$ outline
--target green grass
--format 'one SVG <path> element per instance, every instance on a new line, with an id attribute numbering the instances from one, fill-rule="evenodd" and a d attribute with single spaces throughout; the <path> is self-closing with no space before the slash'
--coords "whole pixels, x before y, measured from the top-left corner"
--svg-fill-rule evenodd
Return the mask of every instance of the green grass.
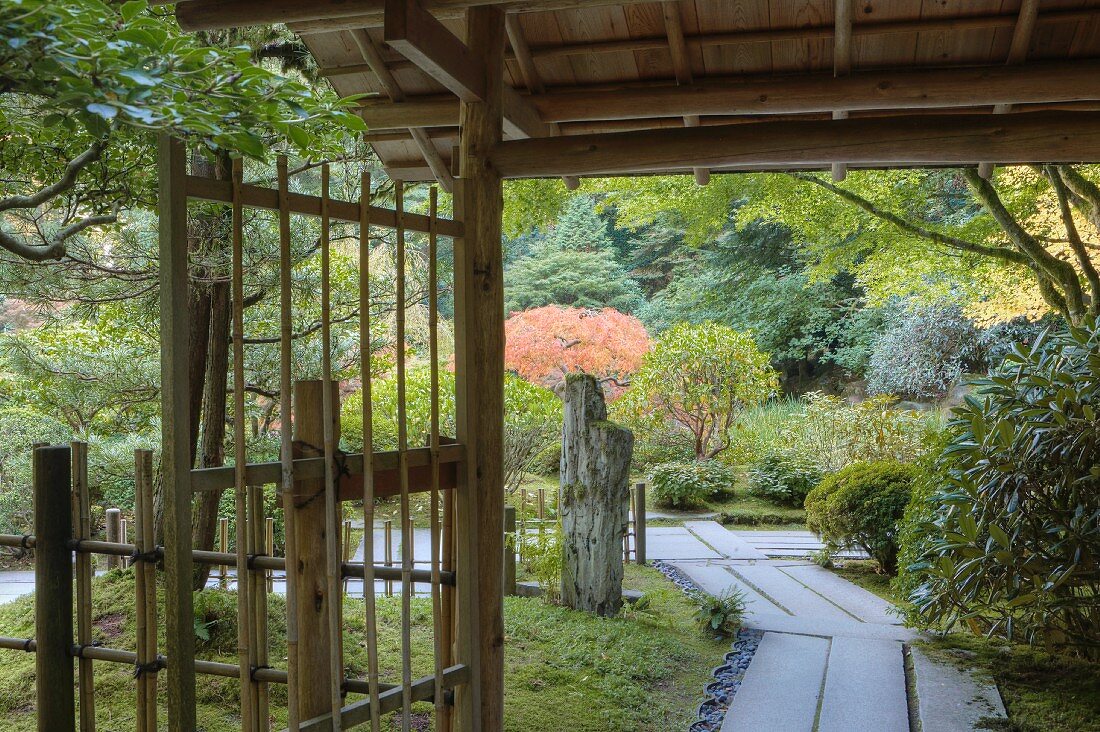
<path id="1" fill-rule="evenodd" d="M 706 504 L 705 509 L 719 514 L 718 519 L 721 523 L 743 529 L 773 530 L 778 529 L 805 529 L 805 509 L 781 506 L 762 498 L 748 495 L 743 486 L 738 486 L 734 493 L 722 495 Z"/>
<path id="2" fill-rule="evenodd" d="M 1047 653 L 1036 648 L 960 633 L 954 633 L 924 645 L 930 655 L 970 668 L 976 668 L 987 678 L 993 679 L 999 688 L 1009 716 L 1008 723 L 991 723 L 988 728 L 1008 732 L 1100 732 L 1100 663 Z"/>
<path id="3" fill-rule="evenodd" d="M 719 663 L 725 645 L 701 637 L 692 621 L 693 606 L 688 599 L 656 570 L 628 565 L 625 585 L 648 593 L 650 608 L 608 620 L 546 604 L 541 599 L 513 598 L 505 599 L 505 729 L 511 732 L 535 730 L 575 730 L 579 732 L 658 732 L 685 728 L 693 718 L 711 668 Z M 135 649 L 133 572 L 116 571 L 94 580 L 94 638 L 110 648 Z M 0 717 L 7 732 L 34 731 L 34 654 L 0 650 Z M 135 688 L 130 667 L 96 662 L 96 712 L 100 730 L 133 730 Z M 196 596 L 197 613 L 209 624 L 210 641 L 199 641 L 200 658 L 235 663 L 235 593 L 209 590 Z M 238 684 L 234 679 L 199 676 L 197 691 L 199 729 L 209 732 L 239 730 Z M 383 677 L 399 678 L 400 638 L 400 599 L 379 598 L 378 643 Z M 345 660 L 351 674 L 362 676 L 367 668 L 362 600 L 348 599 L 345 608 Z M 413 600 L 413 643 L 414 677 L 432 672 L 430 601 Z M 0 635 L 33 637 L 33 596 L 0 607 Z M 275 666 L 285 666 L 285 605 L 281 597 L 270 597 L 271 657 Z M 273 726 L 285 725 L 286 687 L 272 685 Z M 162 679 L 161 720 L 165 719 Z M 418 705 L 419 712 L 430 711 L 429 705 Z M 162 629 L 159 649 L 165 649 Z"/>
<path id="4" fill-rule="evenodd" d="M 867 559 L 861 560 L 843 559 L 845 560 L 837 560 L 835 565 L 831 568 L 833 572 L 853 583 L 875 594 L 893 604 L 899 606 L 905 603 L 905 599 L 897 594 L 891 586 L 892 576 L 879 572 L 877 561 Z"/>

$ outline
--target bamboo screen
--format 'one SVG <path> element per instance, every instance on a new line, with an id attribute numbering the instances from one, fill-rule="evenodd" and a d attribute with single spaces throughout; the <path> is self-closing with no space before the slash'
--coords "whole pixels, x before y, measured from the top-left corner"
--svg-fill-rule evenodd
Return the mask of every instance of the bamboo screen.
<path id="1" fill-rule="evenodd" d="M 320 166 L 320 196 L 295 193 L 285 157 L 278 160 L 276 189 L 244 184 L 240 161 L 233 166 L 231 182 L 182 175 L 188 198 L 228 207 L 231 215 L 231 421 L 234 466 L 186 471 L 192 495 L 226 489 L 233 493 L 234 552 L 223 537 L 221 551 L 190 551 L 192 563 L 223 567 L 215 582 L 230 583 L 225 564 L 235 568 L 237 611 L 237 664 L 195 660 L 194 673 L 240 679 L 239 727 L 246 732 L 267 732 L 277 716 L 272 684 L 284 684 L 288 730 L 338 730 L 367 726 L 375 732 L 396 722 L 406 732 L 415 725 L 414 704 L 428 702 L 434 730 L 451 730 L 453 689 L 471 680 L 469 667 L 455 659 L 456 612 L 454 512 L 463 446 L 442 434 L 442 399 L 454 403 L 440 388 L 440 268 L 461 224 L 439 216 L 437 190 L 430 189 L 423 214 L 405 211 L 406 191 L 395 182 L 393 209 L 372 206 L 370 174 L 358 181 L 358 203 L 330 196 L 330 166 Z M 136 730 L 158 730 L 158 672 L 173 665 L 171 629 L 168 656 L 158 654 L 157 567 L 162 562 L 168 588 L 187 586 L 191 577 L 175 577 L 169 549 L 153 542 L 154 477 L 152 452 L 137 451 L 134 542 L 94 540 L 91 531 L 86 444 L 73 443 L 70 453 L 72 519 L 66 551 L 75 549 L 76 622 L 67 641 L 75 661 L 80 730 L 96 730 L 93 660 L 133 665 L 136 682 Z M 135 568 L 137 652 L 106 648 L 92 642 L 92 554 L 128 558 Z M 247 333 L 245 314 L 249 268 L 244 255 L 248 215 L 275 216 L 278 224 L 278 336 L 266 338 Z M 279 462 L 249 462 L 249 420 L 246 365 L 252 343 L 278 345 Z M 413 445 L 408 409 L 407 304 L 414 301 L 426 316 L 426 344 L 420 343 L 428 374 L 427 443 Z M 396 383 L 396 450 L 375 451 L 375 394 L 378 366 L 370 359 L 383 328 L 391 331 L 389 380 Z M 335 371 L 361 373 L 363 451 L 357 454 L 340 451 L 340 384 Z M 371 267 L 375 246 L 393 246 L 392 322 L 371 322 L 376 306 Z M 378 586 L 399 592 L 400 658 L 380 659 Z M 270 655 L 269 601 L 277 571 L 285 576 L 287 657 L 285 670 Z M 333 258 L 358 257 L 355 309 L 336 318 L 333 313 Z M 376 563 L 375 508 L 378 498 L 396 499 L 400 561 L 392 564 L 391 522 L 385 521 L 385 560 Z M 430 621 L 430 659 L 414 657 L 414 594 L 418 585 L 427 588 Z M 320 290 L 305 299 L 319 299 L 319 319 L 304 328 L 295 312 L 304 299 L 295 273 L 305 266 L 319 268 Z M 273 516 L 265 509 L 264 486 L 275 486 L 285 529 L 285 556 L 273 553 Z M 426 493 L 428 548 L 414 556 L 415 534 L 411 497 Z M 342 506 L 362 502 L 363 560 L 352 561 L 351 530 Z M 354 319 L 358 364 L 347 361 L 347 342 L 333 343 L 336 320 L 343 326 Z M 365 673 L 349 677 L 344 655 L 348 642 L 366 647 Z M 416 247 L 426 282 L 410 293 L 406 263 L 409 247 Z M 362 618 L 346 616 L 344 599 L 352 579 L 361 580 Z M 39 626 L 37 639 L 0 638 L 0 647 L 41 653 L 44 629 Z M 35 548 L 36 536 L 4 535 L 0 544 Z M 333 241 L 333 225 L 354 233 L 355 245 Z M 302 380 L 301 372 L 319 366 L 319 379 Z M 301 231 L 317 235 L 302 254 Z M 169 716 L 179 713 L 169 688 Z M 414 679 L 413 666 L 431 671 Z"/>

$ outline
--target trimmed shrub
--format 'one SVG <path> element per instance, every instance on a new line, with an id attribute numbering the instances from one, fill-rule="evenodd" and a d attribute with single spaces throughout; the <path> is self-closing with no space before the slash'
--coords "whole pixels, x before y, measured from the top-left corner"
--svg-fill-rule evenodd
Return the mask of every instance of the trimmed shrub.
<path id="1" fill-rule="evenodd" d="M 910 500 L 914 485 L 923 473 L 919 467 L 891 461 L 880 461 L 871 463 L 856 463 L 828 476 L 806 496 L 807 523 L 810 529 L 820 534 L 830 548 L 854 544 L 864 549 L 879 565 L 882 571 L 893 574 L 896 570 L 898 551 L 898 525 Z"/>
<path id="2" fill-rule="evenodd" d="M 802 506 L 808 493 L 821 481 L 822 473 L 816 462 L 808 456 L 793 450 L 774 450 L 767 453 L 751 467 L 749 478 L 749 493 L 781 505 L 796 507 Z"/>
<path id="3" fill-rule="evenodd" d="M 654 497 L 659 505 L 677 508 L 696 506 L 721 492 L 732 492 L 735 476 L 730 468 L 715 460 L 692 461 L 662 463 L 654 468 L 650 476 Z"/>

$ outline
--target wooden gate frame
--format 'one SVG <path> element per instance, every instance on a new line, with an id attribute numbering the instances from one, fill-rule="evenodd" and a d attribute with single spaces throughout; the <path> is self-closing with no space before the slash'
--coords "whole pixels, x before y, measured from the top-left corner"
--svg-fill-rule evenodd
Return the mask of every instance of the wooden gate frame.
<path id="1" fill-rule="evenodd" d="M 498 9 L 471 12 L 472 38 L 481 38 L 487 65 L 496 67 L 495 99 L 464 105 L 463 171 L 455 186 L 455 221 L 438 220 L 438 234 L 454 238 L 455 278 L 455 361 L 457 438 L 466 458 L 458 466 L 454 510 L 456 616 L 453 665 L 465 667 L 468 682 L 455 686 L 455 727 L 462 732 L 501 729 L 503 701 L 503 345 L 503 284 L 501 240 L 502 181 L 484 162 L 484 152 L 501 139 L 500 82 L 503 66 L 503 17 Z M 192 470 L 190 445 L 189 310 L 187 205 L 189 198 L 234 202 L 233 183 L 188 176 L 184 148 L 179 141 L 162 134 L 159 143 L 159 176 L 163 473 L 166 589 L 166 608 L 168 730 L 190 732 L 195 729 L 195 651 L 193 625 L 191 519 L 196 480 L 209 481 L 209 472 Z M 331 218 L 359 223 L 359 205 L 290 193 L 290 208 L 297 213 L 320 215 L 324 204 Z M 279 209 L 278 191 L 240 185 L 237 202 L 250 207 Z M 392 228 L 398 226 L 397 212 L 371 207 L 371 223 Z M 412 230 L 429 231 L 427 217 L 404 213 L 403 224 Z"/>

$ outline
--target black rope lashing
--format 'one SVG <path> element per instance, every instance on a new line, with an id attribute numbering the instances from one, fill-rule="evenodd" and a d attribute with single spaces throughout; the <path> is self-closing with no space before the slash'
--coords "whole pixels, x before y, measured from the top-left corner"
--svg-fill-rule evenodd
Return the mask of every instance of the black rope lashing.
<path id="1" fill-rule="evenodd" d="M 144 663 L 134 663 L 134 669 L 133 678 L 138 679 L 147 674 L 151 675 L 155 675 L 163 668 L 161 659 L 158 657 L 157 659 Z"/>
<path id="2" fill-rule="evenodd" d="M 32 644 L 35 644 L 35 639 L 32 638 L 24 639 L 22 651 L 29 653 L 32 652 L 32 647 L 31 649 Z"/>
<path id="3" fill-rule="evenodd" d="M 30 549 L 32 548 L 29 543 L 34 537 L 34 535 L 25 534 L 21 536 L 20 541 L 19 551 L 15 558 L 22 559 L 26 557 Z"/>
<path id="4" fill-rule="evenodd" d="M 161 557 L 157 547 L 145 552 L 141 552 L 136 547 L 130 556 L 131 564 L 135 564 L 138 562 L 147 562 L 155 564 L 159 561 Z"/>
<path id="5" fill-rule="evenodd" d="M 89 648 L 98 648 L 103 646 L 102 641 L 94 641 L 88 644 L 73 645 L 72 655 L 77 658 L 84 658 L 85 650 Z"/>

